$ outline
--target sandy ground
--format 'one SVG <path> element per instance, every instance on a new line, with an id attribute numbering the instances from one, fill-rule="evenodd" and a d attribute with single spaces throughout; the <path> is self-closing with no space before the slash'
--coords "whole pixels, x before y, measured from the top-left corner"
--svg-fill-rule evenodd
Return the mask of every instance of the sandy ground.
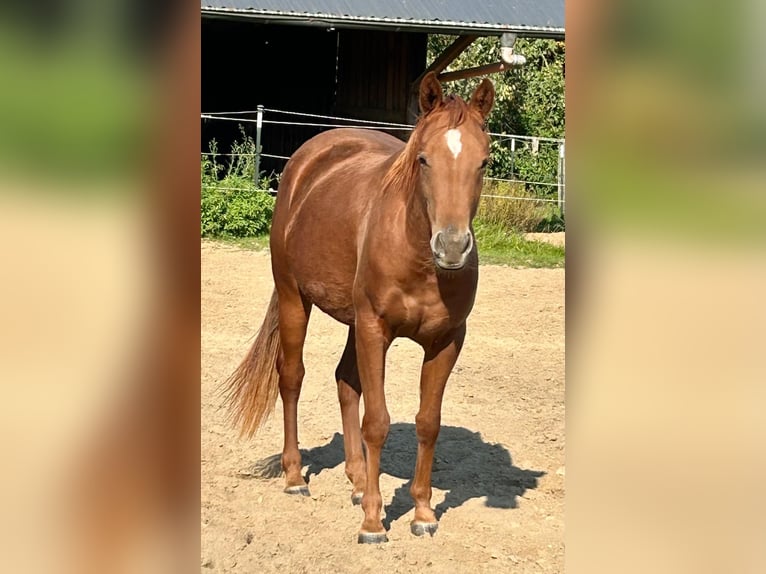
<path id="1" fill-rule="evenodd" d="M 528 572 L 559 573 L 564 571 L 564 270 L 481 266 L 477 300 L 469 322 L 465 347 L 448 383 L 434 467 L 432 503 L 441 521 L 435 537 L 418 538 L 409 533 L 412 505 L 408 490 L 416 453 L 414 419 L 418 406 L 418 377 L 422 352 L 409 340 L 397 339 L 388 354 L 386 389 L 392 424 L 382 461 L 381 488 L 389 543 L 381 545 L 358 545 L 356 539 L 363 511 L 350 503 L 351 486 L 344 474 L 341 422 L 333 374 L 345 341 L 345 328 L 315 308 L 310 324 L 305 350 L 306 373 L 299 409 L 299 438 L 311 491 L 310 498 L 283 494 L 283 478 L 247 479 L 237 472 L 282 451 L 281 404 L 254 439 L 244 441 L 225 422 L 216 388 L 239 363 L 263 317 L 273 285 L 268 254 L 202 242 L 202 542 L 201 572 L 279 573 L 414 572 Z"/>

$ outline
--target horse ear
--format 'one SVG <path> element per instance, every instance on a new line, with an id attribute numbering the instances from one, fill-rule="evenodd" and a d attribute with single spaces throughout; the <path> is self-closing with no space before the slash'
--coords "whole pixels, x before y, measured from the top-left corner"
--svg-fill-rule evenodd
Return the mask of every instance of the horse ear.
<path id="1" fill-rule="evenodd" d="M 441 85 L 434 72 L 429 72 L 424 77 L 420 84 L 419 101 L 421 111 L 425 114 L 431 111 L 441 103 L 443 98 L 443 93 Z"/>
<path id="2" fill-rule="evenodd" d="M 471 98 L 471 106 L 477 109 L 485 120 L 488 116 L 493 106 L 494 102 L 495 90 L 493 84 L 488 78 L 484 78 L 476 89 Z"/>

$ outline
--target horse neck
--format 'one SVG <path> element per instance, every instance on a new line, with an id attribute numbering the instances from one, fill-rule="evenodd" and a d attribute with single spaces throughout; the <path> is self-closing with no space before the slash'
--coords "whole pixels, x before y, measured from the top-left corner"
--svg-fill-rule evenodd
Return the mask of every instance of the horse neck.
<path id="1" fill-rule="evenodd" d="M 427 244 L 430 239 L 430 225 L 427 214 L 424 198 L 420 189 L 418 168 L 412 166 L 415 161 L 411 140 L 407 146 L 392 156 L 383 180 L 385 189 L 382 197 L 383 205 L 383 211 L 390 214 L 397 213 L 404 213 L 404 218 L 399 221 L 398 225 L 404 225 L 402 237 L 405 237 L 411 245 L 413 238 L 418 245 L 423 239 Z M 389 218 L 389 224 L 394 221 Z"/>
<path id="2" fill-rule="evenodd" d="M 410 190 L 405 198 L 405 217 L 406 235 L 412 245 L 417 248 L 423 249 L 427 249 L 430 255 L 431 224 L 429 220 L 425 201 L 418 181 L 416 181 L 412 190 Z"/>

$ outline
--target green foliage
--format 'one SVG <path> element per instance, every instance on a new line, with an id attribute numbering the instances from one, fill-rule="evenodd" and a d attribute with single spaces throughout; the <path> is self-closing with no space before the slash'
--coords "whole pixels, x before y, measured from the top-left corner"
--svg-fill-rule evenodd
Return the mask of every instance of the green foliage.
<path id="1" fill-rule="evenodd" d="M 267 233 L 270 227 L 274 201 L 269 194 L 255 190 L 254 185 L 252 190 L 239 190 L 233 191 L 211 187 L 203 187 L 201 206 L 201 236 L 206 237 L 247 237 Z"/>
<path id="2" fill-rule="evenodd" d="M 275 201 L 266 191 L 269 187 L 270 178 L 264 176 L 256 185 L 253 180 L 255 143 L 240 127 L 243 138 L 242 142 L 235 141 L 231 147 L 231 154 L 244 154 L 232 156 L 230 161 L 225 164 L 219 163 L 217 145 L 214 139 L 210 144 L 210 155 L 203 155 L 201 163 L 201 237 L 249 237 L 264 234 L 269 231 Z"/>
<path id="3" fill-rule="evenodd" d="M 517 139 L 515 149 L 512 150 L 510 138 L 495 138 L 490 143 L 491 162 L 489 172 L 490 177 L 513 179 L 528 183 L 523 187 L 536 197 L 555 199 L 557 195 L 558 170 L 559 152 L 558 142 L 542 141 L 538 140 L 536 150 L 534 141 Z"/>
<path id="4" fill-rule="evenodd" d="M 563 42 L 552 40 L 518 38 L 513 50 L 527 59 L 525 66 L 492 75 L 496 93 L 494 108 L 488 119 L 488 128 L 493 132 L 556 138 L 564 138 L 564 72 L 565 46 Z M 448 71 L 463 69 L 493 63 L 500 60 L 498 37 L 479 37 L 448 67 Z M 430 62 L 455 40 L 455 36 L 430 35 L 428 42 L 428 61 Z M 478 82 L 477 77 L 450 82 L 449 89 L 465 98 L 470 97 Z"/>
<path id="5" fill-rule="evenodd" d="M 518 40 L 516 49 L 527 58 L 527 64 L 518 71 L 519 77 L 514 95 L 514 103 L 518 105 L 518 126 L 523 134 L 557 138 L 563 138 L 565 125 L 564 70 L 565 51 L 564 43 L 551 40 Z"/>
<path id="6" fill-rule="evenodd" d="M 541 221 L 539 222 L 534 231 L 538 232 L 546 233 L 565 232 L 565 216 L 557 207 L 549 205 L 547 212 Z"/>
<path id="7" fill-rule="evenodd" d="M 217 163 L 216 158 L 218 152 L 216 139 L 214 139 L 209 143 L 210 154 L 206 154 L 202 155 L 201 166 L 201 182 L 203 187 L 218 184 L 220 171 L 225 167 Z"/>
<path id="8" fill-rule="evenodd" d="M 557 183 L 558 153 L 558 146 L 547 142 L 542 142 L 537 152 L 533 151 L 530 144 L 515 151 L 513 158 L 513 172 L 520 180 L 528 182 Z M 535 191 L 537 196 L 549 198 L 557 196 L 557 188 L 553 186 L 536 185 L 533 183 L 528 186 Z"/>

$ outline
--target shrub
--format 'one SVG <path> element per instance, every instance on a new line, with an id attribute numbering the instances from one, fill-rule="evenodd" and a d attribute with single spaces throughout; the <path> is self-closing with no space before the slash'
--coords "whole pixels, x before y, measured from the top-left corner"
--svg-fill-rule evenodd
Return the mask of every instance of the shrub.
<path id="1" fill-rule="evenodd" d="M 557 206 L 548 205 L 548 212 L 533 231 L 546 233 L 561 232 L 565 232 L 565 221 L 564 214 L 559 210 Z"/>
<path id="2" fill-rule="evenodd" d="M 550 228 L 557 217 L 560 222 L 563 231 L 563 220 L 560 216 L 558 207 L 554 204 L 547 202 L 532 201 L 537 197 L 526 190 L 523 184 L 501 181 L 488 180 L 485 183 L 477 214 L 479 220 L 490 224 L 499 225 L 507 229 L 523 233 L 552 229 L 540 229 L 548 222 Z M 509 199 L 513 197 L 522 199 Z"/>
<path id="3" fill-rule="evenodd" d="M 256 190 L 254 184 L 233 180 L 227 178 L 226 183 L 239 183 L 240 187 L 235 188 L 227 186 L 203 186 L 202 190 L 201 211 L 201 236 L 206 237 L 245 237 L 263 234 L 269 231 L 274 205 L 274 200 L 268 193 Z"/>
<path id="4" fill-rule="evenodd" d="M 255 145 L 251 137 L 247 136 L 240 126 L 243 137 L 243 143 L 235 141 L 231 147 L 231 158 L 226 165 L 219 163 L 216 140 L 210 141 L 210 154 L 202 155 L 201 168 L 201 237 L 248 237 L 265 234 L 269 231 L 274 207 L 274 198 L 264 190 L 269 189 L 271 177 L 261 178 L 258 184 L 253 183 Z"/>

